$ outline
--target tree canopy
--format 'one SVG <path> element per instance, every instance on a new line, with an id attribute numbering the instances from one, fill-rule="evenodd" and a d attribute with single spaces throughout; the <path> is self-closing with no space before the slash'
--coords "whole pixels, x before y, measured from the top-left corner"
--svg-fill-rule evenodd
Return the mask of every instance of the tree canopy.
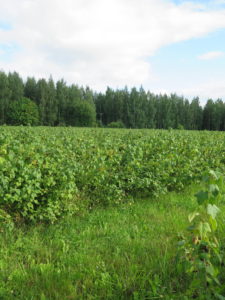
<path id="1" fill-rule="evenodd" d="M 9 105 L 7 113 L 7 120 L 9 124 L 16 125 L 38 125 L 39 123 L 39 114 L 37 105 L 31 100 L 27 98 L 24 97 L 20 99 L 12 102 Z"/>
<path id="2" fill-rule="evenodd" d="M 69 85 L 62 79 L 55 82 L 51 77 L 47 80 L 43 78 L 37 80 L 29 76 L 24 82 L 17 72 L 7 73 L 0 71 L 0 124 L 19 125 L 24 125 L 65 126 L 96 126 L 115 127 L 138 128 L 154 128 L 165 129 L 172 128 L 177 129 L 182 128 L 192 130 L 225 130 L 225 103 L 220 99 L 215 100 L 209 99 L 203 108 L 198 97 L 189 100 L 175 94 L 170 95 L 162 94 L 157 95 L 145 90 L 141 87 L 140 89 L 135 88 L 129 89 L 127 88 L 114 90 L 108 87 L 105 93 L 100 93 L 94 92 L 88 87 L 80 87 L 74 84 Z"/>

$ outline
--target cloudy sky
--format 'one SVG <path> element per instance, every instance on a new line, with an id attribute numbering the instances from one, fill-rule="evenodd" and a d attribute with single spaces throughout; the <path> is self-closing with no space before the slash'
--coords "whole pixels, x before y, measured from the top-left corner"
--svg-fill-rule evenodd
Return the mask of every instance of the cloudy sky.
<path id="1" fill-rule="evenodd" d="M 50 73 L 55 80 L 63 78 L 70 84 L 89 85 L 92 89 L 104 91 L 107 86 L 115 88 L 141 86 L 153 92 L 176 92 L 187 97 L 200 96 L 203 100 L 210 97 L 225 99 L 225 0 L 199 0 L 193 1 L 173 0 L 9 0 L 0 0 L 0 69 L 6 72 L 15 70 L 25 78 L 29 76 L 49 78 Z"/>

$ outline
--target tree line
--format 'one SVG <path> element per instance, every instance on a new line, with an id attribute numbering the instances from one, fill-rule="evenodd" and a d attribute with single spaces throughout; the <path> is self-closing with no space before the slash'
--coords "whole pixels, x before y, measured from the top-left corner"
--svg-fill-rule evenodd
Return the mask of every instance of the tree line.
<path id="1" fill-rule="evenodd" d="M 60 80 L 55 83 L 51 77 L 47 80 L 43 79 L 36 80 L 35 78 L 28 77 L 26 81 L 24 82 L 17 72 L 9 73 L 7 74 L 2 71 L 0 73 L 0 124 L 15 125 L 33 125 L 56 126 L 94 126 L 96 123 L 96 113 L 93 92 L 88 88 L 79 87 L 76 85 L 67 86 L 64 80 Z"/>
<path id="2" fill-rule="evenodd" d="M 126 87 L 123 89 L 114 90 L 108 87 L 105 93 L 98 93 L 93 91 L 88 87 L 80 87 L 74 84 L 68 86 L 63 79 L 56 82 L 50 77 L 48 80 L 44 79 L 37 80 L 32 77 L 28 77 L 25 82 L 17 72 L 11 72 L 7 74 L 0 70 L 0 125 L 33 125 L 56 126 L 90 126 L 137 128 L 177 129 L 204 130 L 225 130 L 225 103 L 220 99 L 214 101 L 210 98 L 202 108 L 198 97 L 189 100 L 175 94 L 168 95 L 164 94 L 157 95 L 145 90 L 141 87 L 140 89 L 133 88 L 130 90 Z"/>

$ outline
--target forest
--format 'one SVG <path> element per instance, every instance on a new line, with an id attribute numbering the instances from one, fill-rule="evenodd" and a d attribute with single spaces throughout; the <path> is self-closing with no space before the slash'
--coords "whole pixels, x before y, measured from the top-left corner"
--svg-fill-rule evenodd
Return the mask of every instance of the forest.
<path id="1" fill-rule="evenodd" d="M 69 85 L 62 79 L 55 82 L 51 77 L 47 80 L 42 78 L 37 80 L 33 77 L 29 77 L 25 80 L 16 72 L 5 73 L 4 71 L 0 71 L 0 125 L 28 125 L 35 126 L 39 125 L 46 126 L 111 127 L 169 129 L 208 130 L 225 131 L 225 103 L 220 99 L 215 100 L 209 99 L 203 107 L 198 96 L 190 100 L 176 94 L 161 94 L 157 95 L 149 91 L 145 91 L 142 87 L 129 89 L 125 87 L 121 89 L 114 90 L 108 87 L 105 93 L 92 91 L 89 87 L 81 87 L 75 84 Z"/>

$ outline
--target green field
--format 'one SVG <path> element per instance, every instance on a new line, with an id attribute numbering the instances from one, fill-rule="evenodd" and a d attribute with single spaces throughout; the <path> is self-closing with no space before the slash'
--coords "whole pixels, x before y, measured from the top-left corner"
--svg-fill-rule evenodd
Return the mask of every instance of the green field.
<path id="1" fill-rule="evenodd" d="M 0 127 L 0 222 L 1 226 L 0 244 L 0 299 L 167 299 L 193 299 L 188 295 L 190 280 L 187 274 L 177 266 L 176 259 L 178 234 L 185 231 L 188 224 L 188 215 L 197 208 L 194 194 L 202 188 L 201 179 L 204 173 L 211 169 L 224 172 L 225 134 L 217 132 L 207 132 L 167 130 L 132 130 L 61 128 Z M 220 200 L 220 209 L 217 235 L 222 249 L 224 241 L 224 202 Z M 221 283 L 225 274 L 222 267 L 219 275 Z M 207 299 L 198 295 L 194 299 Z M 219 187 L 223 190 L 222 181 Z"/>

